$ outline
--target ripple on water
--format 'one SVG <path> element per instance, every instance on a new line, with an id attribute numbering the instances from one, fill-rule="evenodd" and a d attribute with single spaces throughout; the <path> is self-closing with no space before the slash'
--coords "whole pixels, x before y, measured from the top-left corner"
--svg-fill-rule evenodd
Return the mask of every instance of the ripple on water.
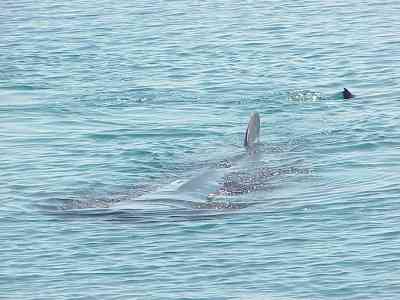
<path id="1" fill-rule="evenodd" d="M 2 273 L 0 283 L 0 298 L 21 299 L 97 298 L 108 299 L 396 299 L 398 295 L 399 194 L 398 153 L 399 148 L 398 61 L 399 4 L 392 1 L 279 1 L 215 2 L 155 1 L 117 2 L 113 0 L 54 2 L 13 1 L 0 1 L 3 46 L 0 50 L 0 230 Z M 197 177 L 206 168 L 226 168 L 225 173 L 213 181 L 212 189 L 199 191 L 200 198 L 180 197 L 139 202 L 140 197 L 156 194 L 175 182 Z M 242 142 L 248 117 L 253 110 L 261 114 L 262 153 L 257 160 L 237 165 L 225 162 L 243 153 Z M 340 93 L 345 86 L 357 96 L 350 100 L 343 100 Z M 211 202 L 206 197 L 222 188 Z"/>

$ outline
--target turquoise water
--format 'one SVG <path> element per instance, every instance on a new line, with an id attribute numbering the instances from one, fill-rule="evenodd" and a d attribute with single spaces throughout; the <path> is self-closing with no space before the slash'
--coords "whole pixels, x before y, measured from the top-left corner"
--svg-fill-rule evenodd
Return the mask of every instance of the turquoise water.
<path id="1" fill-rule="evenodd" d="M 397 299 L 400 292 L 400 246 L 399 130 L 400 5 L 394 1 L 162 1 L 5 1 L 0 2 L 0 202 L 0 299 Z M 262 123 L 261 138 L 263 145 L 255 157 L 248 157 L 241 143 L 251 111 L 259 111 Z M 222 195 L 210 200 L 207 195 L 218 190 L 230 178 L 241 184 L 250 177 L 255 191 L 236 195 Z M 357 96 L 351 100 L 342 100 L 339 93 L 345 86 Z"/>

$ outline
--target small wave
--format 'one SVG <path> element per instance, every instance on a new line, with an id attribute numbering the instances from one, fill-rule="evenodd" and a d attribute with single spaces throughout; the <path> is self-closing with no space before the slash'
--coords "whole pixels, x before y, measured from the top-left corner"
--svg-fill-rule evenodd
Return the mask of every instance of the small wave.
<path id="1" fill-rule="evenodd" d="M 285 97 L 286 96 L 288 101 L 296 103 L 309 103 L 322 101 L 327 99 L 327 96 L 326 96 L 319 92 L 308 90 L 296 90 L 292 91 L 289 91 L 285 93 Z"/>

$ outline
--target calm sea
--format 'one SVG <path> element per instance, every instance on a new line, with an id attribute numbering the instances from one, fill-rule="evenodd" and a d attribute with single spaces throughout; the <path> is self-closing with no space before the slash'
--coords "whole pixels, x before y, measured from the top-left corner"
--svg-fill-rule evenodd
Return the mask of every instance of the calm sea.
<path id="1" fill-rule="evenodd" d="M 400 292 L 400 57 L 400 2 L 387 0 L 223 1 L 167 1 L 75 0 L 65 1 L 1 0 L 0 5 L 0 299 L 239 299 L 271 300 L 324 299 L 398 299 Z M 254 110 L 261 115 L 261 149 L 250 158 L 242 146 L 248 118 Z M 341 99 L 340 93 L 345 86 L 357 96 L 350 100 Z M 224 187 L 244 189 L 246 193 L 221 193 Z M 212 191 L 220 195 L 207 197 Z"/>

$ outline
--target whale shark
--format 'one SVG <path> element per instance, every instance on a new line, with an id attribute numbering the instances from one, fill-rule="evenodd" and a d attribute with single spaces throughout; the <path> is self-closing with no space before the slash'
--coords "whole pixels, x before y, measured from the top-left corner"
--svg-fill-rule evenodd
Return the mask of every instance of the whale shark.
<path id="1" fill-rule="evenodd" d="M 262 144 L 260 141 L 260 117 L 258 112 L 253 112 L 250 117 L 244 136 L 243 144 L 245 151 L 237 156 L 219 162 L 212 167 L 206 168 L 194 176 L 188 179 L 180 179 L 172 182 L 152 192 L 146 193 L 129 201 L 125 201 L 113 206 L 115 207 L 129 209 L 140 208 L 143 204 L 153 206 L 160 206 L 158 205 L 185 207 L 197 209 L 235 209 L 247 207 L 251 203 L 242 203 L 230 201 L 228 197 L 247 193 L 254 189 L 256 183 L 250 176 L 246 176 L 240 172 L 244 164 L 249 160 L 256 160 L 257 156 L 258 150 Z M 259 172 L 258 176 L 263 175 Z"/>
<path id="2" fill-rule="evenodd" d="M 251 203 L 246 194 L 265 191 L 271 189 L 271 181 L 278 176 L 294 174 L 306 174 L 308 170 L 287 165 L 276 167 L 266 166 L 262 159 L 265 152 L 264 144 L 260 140 L 260 131 L 261 127 L 260 116 L 258 112 L 253 112 L 250 116 L 244 135 L 243 144 L 243 151 L 237 154 L 199 170 L 195 175 L 173 181 L 156 189 L 152 188 L 140 187 L 132 194 L 125 195 L 119 199 L 115 194 L 105 199 L 93 199 L 88 201 L 73 199 L 65 199 L 62 210 L 79 209 L 105 209 L 110 209 L 114 211 L 137 210 L 154 211 L 174 208 L 196 210 L 234 210 L 246 208 L 257 203 L 252 196 Z M 265 200 L 265 194 L 261 195 Z"/>

